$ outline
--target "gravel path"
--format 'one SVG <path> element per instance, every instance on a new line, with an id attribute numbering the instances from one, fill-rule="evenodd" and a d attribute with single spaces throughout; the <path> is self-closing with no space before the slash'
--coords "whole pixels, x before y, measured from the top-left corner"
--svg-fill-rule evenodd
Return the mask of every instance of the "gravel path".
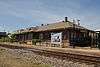
<path id="1" fill-rule="evenodd" d="M 20 49 L 8 49 L 8 48 L 3 48 L 3 47 L 0 47 L 0 58 L 4 58 L 3 60 L 0 60 L 0 67 L 8 67 L 7 65 L 9 65 L 10 64 L 11 66 L 9 66 L 9 67 L 20 67 L 21 64 L 23 67 L 97 67 L 93 65 L 89 65 L 84 63 L 80 63 L 80 62 L 72 62 L 72 61 L 68 61 L 68 60 L 62 60 L 58 58 L 54 58 L 54 57 L 47 57 L 42 55 L 42 56 L 30 51 L 27 51 L 27 50 L 23 50 L 24 49 L 20 50 Z M 9 64 L 6 64 L 6 62 L 5 61 L 7 61 L 8 62 L 10 58 L 11 60 L 14 59 L 14 62 L 12 62 L 10 61 Z M 42 66 L 32 66 L 34 64 L 36 65 L 37 64 L 37 65 L 42 65 Z M 16 63 L 15 65 L 11 65 L 11 64 Z M 6 58 L 8 57 L 8 60 L 5 59 Z M 19 62 L 20 64 L 18 64 Z M 3 64 L 5 64 L 4 66 Z M 2 52 L 4 52 L 2 53 Z M 5 59 L 5 61 L 4 60 Z M 17 66 L 16 65 L 17 64 Z M 100 67 L 98 66 L 98 67 Z M 15 62 L 16 61 L 16 62 Z M 18 65 L 19 65 L 19 66 Z"/>

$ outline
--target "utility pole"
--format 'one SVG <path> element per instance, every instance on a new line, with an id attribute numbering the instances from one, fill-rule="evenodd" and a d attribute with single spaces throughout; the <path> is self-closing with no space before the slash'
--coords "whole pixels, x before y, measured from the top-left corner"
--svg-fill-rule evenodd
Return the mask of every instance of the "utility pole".
<path id="1" fill-rule="evenodd" d="M 3 32 L 5 32 L 5 25 L 3 23 Z"/>

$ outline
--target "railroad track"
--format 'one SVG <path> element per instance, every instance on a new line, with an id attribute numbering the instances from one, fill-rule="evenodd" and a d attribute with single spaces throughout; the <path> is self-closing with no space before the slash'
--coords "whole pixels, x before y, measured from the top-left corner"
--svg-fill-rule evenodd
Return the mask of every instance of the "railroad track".
<path id="1" fill-rule="evenodd" d="M 73 61 L 72 60 L 75 62 L 79 62 L 84 63 L 93 64 L 97 65 L 100 64 L 100 57 L 98 56 L 91 56 L 78 54 L 68 53 L 57 51 L 53 51 L 41 49 L 28 47 L 20 46 L 8 45 L 4 44 L 0 44 L 0 46 L 7 48 L 14 49 L 22 49 L 34 52 L 35 53 L 41 55 L 50 56 L 60 59 L 65 59 Z"/>

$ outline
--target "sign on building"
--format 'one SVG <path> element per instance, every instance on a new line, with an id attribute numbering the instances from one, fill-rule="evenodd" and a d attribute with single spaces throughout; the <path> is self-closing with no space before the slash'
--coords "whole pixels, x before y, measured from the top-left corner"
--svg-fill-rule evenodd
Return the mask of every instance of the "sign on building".
<path id="1" fill-rule="evenodd" d="M 62 42 L 62 32 L 58 33 L 51 33 L 51 43 L 54 44 L 61 44 Z"/>

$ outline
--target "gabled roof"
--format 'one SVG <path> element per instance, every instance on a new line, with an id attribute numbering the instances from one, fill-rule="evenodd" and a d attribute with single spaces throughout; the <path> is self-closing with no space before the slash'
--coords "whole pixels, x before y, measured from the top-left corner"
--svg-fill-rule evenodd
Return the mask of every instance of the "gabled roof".
<path id="1" fill-rule="evenodd" d="M 62 21 L 63 22 L 54 23 L 43 26 L 39 26 L 37 30 L 38 31 L 44 31 L 48 30 L 59 29 L 72 28 L 74 25 L 75 27 L 76 28 L 83 29 L 87 29 L 83 27 L 73 23 L 74 22 L 68 22 L 70 21 L 66 22 Z"/>
<path id="2" fill-rule="evenodd" d="M 72 22 L 66 21 L 68 22 L 63 21 L 61 22 L 59 22 L 45 25 L 33 27 L 25 29 L 23 30 L 25 31 L 20 31 L 20 33 L 27 32 L 36 32 L 45 31 L 54 30 L 57 29 L 55 30 L 63 29 L 67 28 L 65 29 L 70 28 L 76 27 L 75 28 L 88 30 L 88 29 L 78 25 Z"/>
<path id="3" fill-rule="evenodd" d="M 59 23 L 54 23 L 42 26 L 39 26 L 37 31 L 41 31 L 50 30 L 57 29 L 66 28 L 70 26 L 66 23 L 64 22 L 57 22 Z"/>

